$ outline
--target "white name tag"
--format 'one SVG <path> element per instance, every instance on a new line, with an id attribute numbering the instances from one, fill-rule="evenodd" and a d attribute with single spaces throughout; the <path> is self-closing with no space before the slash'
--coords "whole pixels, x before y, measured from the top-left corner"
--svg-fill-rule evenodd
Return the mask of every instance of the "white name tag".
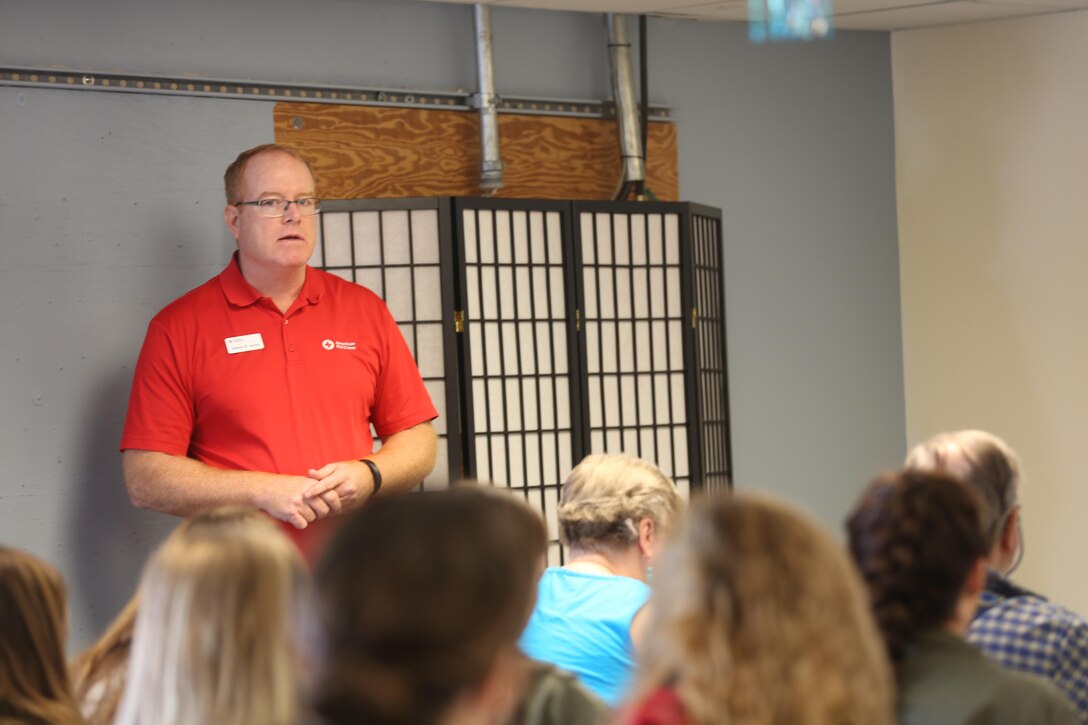
<path id="1" fill-rule="evenodd" d="M 263 338 L 259 332 L 245 335 L 225 338 L 226 351 L 230 354 L 260 350 L 264 348 Z"/>

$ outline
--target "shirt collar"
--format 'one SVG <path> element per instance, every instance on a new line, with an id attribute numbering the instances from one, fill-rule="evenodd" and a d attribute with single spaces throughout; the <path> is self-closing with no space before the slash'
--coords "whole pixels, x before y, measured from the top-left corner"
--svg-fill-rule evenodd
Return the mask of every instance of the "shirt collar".
<path id="1" fill-rule="evenodd" d="M 235 251 L 230 262 L 219 276 L 220 284 L 229 303 L 236 306 L 245 307 L 252 305 L 262 299 L 262 295 L 247 282 L 242 274 L 238 261 L 238 252 Z M 319 302 L 325 291 L 325 280 L 316 270 L 307 265 L 305 281 L 296 301 L 292 306 L 292 311 L 306 304 L 315 305 Z"/>

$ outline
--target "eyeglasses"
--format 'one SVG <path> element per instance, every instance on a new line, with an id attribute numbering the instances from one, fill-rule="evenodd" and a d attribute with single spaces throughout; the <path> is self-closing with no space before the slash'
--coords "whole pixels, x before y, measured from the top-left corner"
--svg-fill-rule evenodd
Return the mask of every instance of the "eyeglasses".
<path id="1" fill-rule="evenodd" d="M 289 200 L 276 197 L 271 197 L 252 201 L 235 202 L 232 206 L 254 206 L 264 217 L 275 218 L 282 217 L 286 214 L 290 204 L 295 204 L 300 214 L 304 216 L 312 216 L 320 211 L 320 200 L 315 197 L 306 197 L 294 200 Z"/>

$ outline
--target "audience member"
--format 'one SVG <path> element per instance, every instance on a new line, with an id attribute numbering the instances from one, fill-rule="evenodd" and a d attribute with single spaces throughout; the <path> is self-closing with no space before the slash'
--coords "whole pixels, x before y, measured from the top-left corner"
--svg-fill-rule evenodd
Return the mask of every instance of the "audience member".
<path id="1" fill-rule="evenodd" d="M 963 430 L 935 436 L 913 449 L 906 460 L 907 467 L 928 470 L 943 469 L 968 484 L 983 501 L 983 525 L 988 546 L 987 562 L 989 569 L 979 609 L 967 632 L 967 639 L 993 660 L 1007 667 L 1049 679 L 1061 690 L 1077 709 L 1082 721 L 1088 722 L 1088 621 L 1079 615 L 1013 583 L 1008 577 L 1019 562 L 1023 549 L 1019 496 L 1021 466 L 1016 452 L 997 436 L 978 430 Z"/>
<path id="2" fill-rule="evenodd" d="M 843 549 L 821 527 L 777 500 L 749 494 L 719 495 L 694 505 L 685 524 L 666 547 L 655 583 L 654 607 L 642 652 L 639 697 L 627 720 L 630 725 L 691 725 L 797 723 L 807 725 L 879 725 L 893 722 L 892 672 L 870 613 L 863 586 Z"/>
<path id="3" fill-rule="evenodd" d="M 522 669 L 520 676 L 524 683 L 516 710 L 506 725 L 602 725 L 610 720 L 611 710 L 599 698 L 584 687 L 575 676 L 548 663 L 531 660 L 518 651 Z"/>
<path id="4" fill-rule="evenodd" d="M 532 658 L 551 663 L 576 675 L 589 689 L 614 708 L 627 693 L 635 667 L 635 650 L 647 617 L 653 556 L 684 505 L 672 481 L 652 464 L 628 455 L 590 455 L 574 468 L 562 489 L 558 514 L 560 539 L 567 548 L 568 560 L 564 566 L 547 568 L 539 584 L 537 603 L 521 641 L 522 650 Z"/>
<path id="5" fill-rule="evenodd" d="M 534 584 L 540 573 L 547 538 L 542 520 L 525 503 L 508 494 L 488 489 L 464 486 L 445 491 L 376 499 L 344 521 L 319 562 L 316 574 L 322 620 L 326 628 L 327 652 L 316 690 L 315 710 L 329 725 L 473 725 L 505 722 L 511 715 L 524 683 L 516 643 L 532 606 Z"/>
<path id="6" fill-rule="evenodd" d="M 304 617 L 310 614 L 308 572 L 297 549 L 268 517 L 258 511 L 230 506 L 203 512 L 182 523 L 153 555 L 144 570 L 139 592 L 139 605 L 125 687 L 116 722 L 120 725 L 191 725 L 211 723 L 218 725 L 292 725 L 297 721 L 306 680 L 302 645 Z"/>
<path id="7" fill-rule="evenodd" d="M 99 639 L 75 658 L 70 667 L 75 695 L 81 711 L 88 725 L 112 725 L 116 717 L 118 707 L 123 691 L 138 606 L 138 597 L 132 597 Z"/>
<path id="8" fill-rule="evenodd" d="M 0 547 L 0 724 L 29 723 L 46 725 L 68 725 L 82 722 L 70 685 L 64 657 L 64 642 L 67 632 L 66 590 L 60 574 L 50 565 L 23 551 Z"/>
<path id="9" fill-rule="evenodd" d="M 903 725 L 918 725 L 971 723 L 1022 724 L 1075 723 L 1073 708 L 1047 682 L 1004 669 L 991 662 L 963 639 L 984 588 L 989 541 L 983 530 L 978 497 L 948 473 L 907 470 L 875 479 L 850 515 L 847 524 L 850 550 L 869 588 L 874 613 L 897 673 L 899 722 Z"/>

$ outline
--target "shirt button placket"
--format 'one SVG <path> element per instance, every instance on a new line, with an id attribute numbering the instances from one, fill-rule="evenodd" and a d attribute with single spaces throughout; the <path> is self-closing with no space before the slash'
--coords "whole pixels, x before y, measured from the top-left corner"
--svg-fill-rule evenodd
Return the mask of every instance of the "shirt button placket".
<path id="1" fill-rule="evenodd" d="M 300 356 L 296 354 L 296 346 L 288 333 L 289 331 L 289 318 L 284 318 L 283 322 L 282 333 L 283 344 L 287 359 L 290 361 L 300 361 Z"/>

